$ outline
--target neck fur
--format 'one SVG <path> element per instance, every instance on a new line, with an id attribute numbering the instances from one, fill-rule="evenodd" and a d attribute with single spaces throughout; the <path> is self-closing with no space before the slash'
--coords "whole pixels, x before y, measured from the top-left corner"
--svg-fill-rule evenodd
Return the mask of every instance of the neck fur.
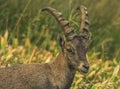
<path id="1" fill-rule="evenodd" d="M 73 80 L 75 73 L 75 69 L 73 69 L 73 68 L 69 66 L 69 63 L 67 59 L 66 60 L 62 52 L 60 52 L 56 58 L 56 59 L 51 62 L 50 61 L 50 65 L 52 72 L 53 77 L 52 75 L 53 80 L 52 78 L 53 82 L 54 83 L 56 84 L 53 84 L 59 88 L 57 89 L 69 89 L 73 81 Z"/>

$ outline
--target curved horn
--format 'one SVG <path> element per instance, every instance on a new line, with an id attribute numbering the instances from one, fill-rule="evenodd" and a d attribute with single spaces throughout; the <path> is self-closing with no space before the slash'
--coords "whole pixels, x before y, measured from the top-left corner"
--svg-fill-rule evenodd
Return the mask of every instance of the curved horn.
<path id="1" fill-rule="evenodd" d="M 77 9 L 81 10 L 82 16 L 81 26 L 79 32 L 79 34 L 83 36 L 84 38 L 89 39 L 89 28 L 90 24 L 88 19 L 88 15 L 87 8 L 84 6 L 79 6 Z"/>
<path id="2" fill-rule="evenodd" d="M 66 37 L 68 38 L 72 37 L 70 36 L 73 36 L 74 30 L 70 28 L 69 23 L 69 22 L 62 17 L 62 13 L 61 13 L 50 7 L 45 7 L 47 8 L 42 9 L 42 11 L 47 11 L 55 17 L 58 22 L 61 26 Z M 69 35 L 70 37 L 68 37 Z"/>

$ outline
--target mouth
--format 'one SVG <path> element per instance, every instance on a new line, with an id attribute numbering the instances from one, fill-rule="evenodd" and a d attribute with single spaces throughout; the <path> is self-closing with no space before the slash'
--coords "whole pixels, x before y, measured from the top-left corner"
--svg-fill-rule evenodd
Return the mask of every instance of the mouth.
<path id="1" fill-rule="evenodd" d="M 80 73 L 85 74 L 89 73 L 88 72 L 88 70 L 80 70 Z"/>
<path id="2" fill-rule="evenodd" d="M 84 70 L 82 69 L 78 69 L 78 73 L 79 72 L 82 74 L 87 74 L 89 70 L 85 69 Z"/>

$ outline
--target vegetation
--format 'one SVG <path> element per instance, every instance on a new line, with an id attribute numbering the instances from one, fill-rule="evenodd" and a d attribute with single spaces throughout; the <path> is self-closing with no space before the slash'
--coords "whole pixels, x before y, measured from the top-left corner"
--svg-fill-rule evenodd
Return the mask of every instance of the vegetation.
<path id="1" fill-rule="evenodd" d="M 61 28 L 60 27 L 52 16 L 41 12 L 41 9 L 47 6 L 50 6 L 55 8 L 63 13 L 63 16 L 69 20 L 71 24 L 75 29 L 79 29 L 80 20 L 80 16 L 76 15 L 80 13 L 81 12 L 76 12 L 75 9 L 78 5 L 82 4 L 88 7 L 89 17 L 91 23 L 91 27 L 90 32 L 91 30 L 92 35 L 89 46 L 88 54 L 87 55 L 91 66 L 90 71 L 87 75 L 84 75 L 84 76 L 79 73 L 77 73 L 73 84 L 71 89 L 119 89 L 120 87 L 120 52 L 120 34 L 119 36 L 120 28 L 120 9 L 119 0 L 109 1 L 111 0 L 99 0 L 101 1 L 93 0 L 59 0 L 24 0 L 0 0 L 0 55 L 0 65 L 1 67 L 10 66 L 18 64 L 34 63 L 43 62 L 49 62 L 60 50 L 59 46 L 56 39 L 58 34 L 62 34 Z"/>

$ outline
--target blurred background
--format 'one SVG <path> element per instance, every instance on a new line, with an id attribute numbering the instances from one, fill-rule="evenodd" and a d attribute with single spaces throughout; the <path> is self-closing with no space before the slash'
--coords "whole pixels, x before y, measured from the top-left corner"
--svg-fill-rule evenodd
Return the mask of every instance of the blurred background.
<path id="1" fill-rule="evenodd" d="M 76 16 L 76 13 L 80 13 L 81 12 L 76 12 L 75 10 L 78 5 L 85 5 L 88 9 L 89 19 L 91 23 L 91 29 L 90 27 L 91 35 L 92 35 L 89 43 L 89 47 L 87 55 L 89 61 L 91 66 L 91 70 L 88 74 L 84 76 L 77 73 L 73 84 L 71 89 L 120 89 L 120 60 L 120 34 L 120 1 L 118 0 L 83 0 L 29 0 L 0 0 L 0 65 L 1 67 L 10 66 L 18 64 L 22 64 L 44 62 L 49 62 L 60 50 L 59 46 L 57 42 L 57 38 L 58 34 L 63 34 L 61 29 L 54 17 L 49 14 L 45 12 L 41 12 L 41 9 L 48 6 L 52 7 L 63 13 L 64 18 L 68 19 L 72 27 L 73 27 L 78 31 L 80 27 L 81 17 L 81 13 L 80 16 Z"/>

